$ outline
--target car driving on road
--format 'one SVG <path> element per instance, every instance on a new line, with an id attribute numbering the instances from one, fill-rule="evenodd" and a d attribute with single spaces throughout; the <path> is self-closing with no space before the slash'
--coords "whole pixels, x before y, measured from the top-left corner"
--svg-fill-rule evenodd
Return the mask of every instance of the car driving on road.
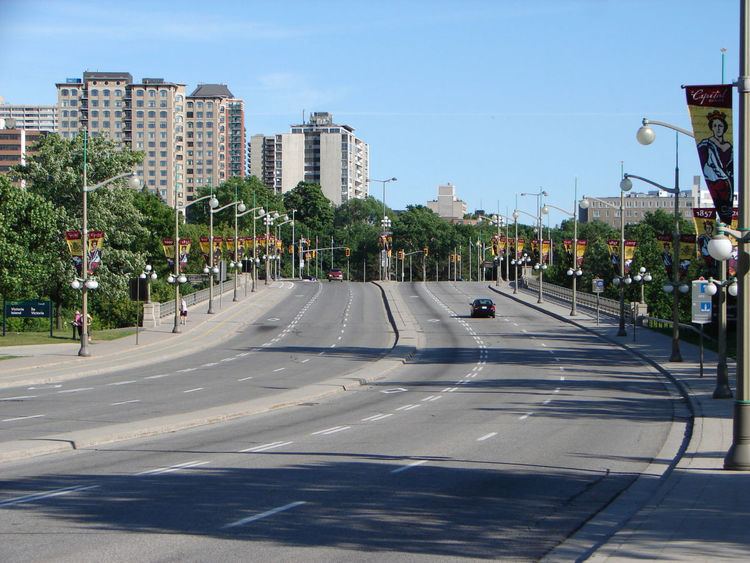
<path id="1" fill-rule="evenodd" d="M 488 298 L 478 298 L 470 303 L 470 317 L 495 317 L 495 306 L 492 300 Z"/>
<path id="2" fill-rule="evenodd" d="M 341 269 L 335 268 L 328 271 L 327 277 L 329 281 L 337 280 L 338 281 L 342 281 L 343 283 L 343 273 Z"/>

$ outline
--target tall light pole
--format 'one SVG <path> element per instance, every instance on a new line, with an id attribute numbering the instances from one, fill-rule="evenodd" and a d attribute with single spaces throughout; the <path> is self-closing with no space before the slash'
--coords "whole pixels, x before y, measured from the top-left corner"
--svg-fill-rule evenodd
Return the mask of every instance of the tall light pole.
<path id="1" fill-rule="evenodd" d="M 287 216 L 289 215 L 285 215 L 280 218 L 281 222 L 277 223 L 276 226 L 277 241 L 281 240 L 280 227 L 286 224 L 291 224 L 292 228 L 294 228 L 294 221 Z M 281 256 L 279 254 L 276 260 L 277 274 L 277 278 L 279 278 L 281 273 L 280 266 L 280 260 Z M 282 246 L 283 249 L 283 243 Z M 293 263 L 293 257 L 292 260 Z"/>
<path id="2" fill-rule="evenodd" d="M 252 212 L 253 214 L 253 245 L 252 268 L 251 273 L 252 281 L 251 292 L 256 292 L 256 286 L 257 255 L 256 244 L 256 222 L 259 217 L 254 216 L 256 211 L 257 211 L 261 217 L 265 212 L 261 206 L 253 207 L 253 208 L 240 211 L 239 209 L 235 209 L 235 242 L 237 239 L 238 234 L 237 225 L 237 219 Z M 246 280 L 245 282 L 245 289 L 246 287 Z"/>
<path id="3" fill-rule="evenodd" d="M 656 134 L 650 126 L 655 125 L 664 127 L 675 131 L 675 173 L 674 188 L 666 188 L 648 180 L 630 175 L 666 191 L 674 195 L 674 210 L 672 286 L 675 288 L 673 292 L 673 316 L 672 349 L 670 361 L 681 363 L 682 359 L 679 342 L 679 296 L 677 289 L 679 282 L 680 233 L 679 222 L 680 215 L 679 206 L 679 197 L 680 193 L 679 182 L 679 133 L 694 139 L 694 134 L 689 130 L 661 121 L 642 118 L 642 125 L 636 133 L 636 140 L 643 145 L 649 145 L 655 140 Z M 725 343 L 726 335 L 722 336 L 720 332 L 719 339 Z M 723 369 L 726 370 L 726 354 L 724 354 Z M 726 317 L 726 307 L 723 306 L 723 317 Z M 626 173 L 623 182 L 629 177 Z M 722 279 L 727 276 L 724 272 Z M 722 316 L 721 306 L 719 315 Z"/>
<path id="4" fill-rule="evenodd" d="M 396 176 L 388 179 L 382 180 L 368 178 L 368 183 L 375 182 L 380 182 L 382 185 L 382 196 L 383 210 L 381 224 L 385 225 L 386 221 L 388 221 L 386 213 L 386 184 L 390 182 L 397 182 Z M 390 260 L 387 251 L 387 242 L 384 248 L 384 255 L 381 259 L 381 273 L 380 278 L 382 282 L 384 278 L 382 274 L 383 262 L 385 263 L 386 279 L 390 280 Z M 385 226 L 383 228 L 385 231 Z"/>
<path id="5" fill-rule="evenodd" d="M 268 285 L 270 273 L 269 266 L 269 261 L 270 227 L 279 216 L 278 212 L 272 211 L 268 211 L 260 217 L 264 220 L 264 223 L 266 228 L 265 241 L 265 248 L 266 250 L 264 255 L 265 269 L 265 276 L 264 285 Z"/>
<path id="6" fill-rule="evenodd" d="M 516 294 L 518 293 L 518 264 L 519 260 L 518 247 L 518 219 L 520 215 L 518 210 L 514 210 L 512 216 L 514 220 L 515 230 L 514 253 L 513 263 L 514 265 L 514 286 L 513 293 Z"/>
<path id="7" fill-rule="evenodd" d="M 538 237 L 539 251 L 539 264 L 535 267 L 539 272 L 539 284 L 538 303 L 543 303 L 543 272 L 546 268 L 546 264 L 544 263 L 543 246 L 543 236 L 542 213 L 543 198 L 549 194 L 540 188 L 540 192 L 526 192 L 519 194 L 522 196 L 535 196 L 537 200 Z"/>
<path id="8" fill-rule="evenodd" d="M 750 242 L 750 197 L 746 192 L 750 187 L 750 168 L 747 161 L 747 152 L 750 148 L 748 136 L 750 132 L 750 55 L 750 0 L 742 0 L 740 6 L 740 75 L 736 83 L 739 96 L 739 140 L 737 153 L 739 162 L 739 183 L 737 192 L 739 197 L 739 221 L 738 230 L 734 231 L 719 223 L 716 236 L 709 242 L 709 252 L 716 260 L 726 260 L 732 254 L 732 244 L 723 233 L 730 233 L 738 242 L 737 357 L 737 376 L 733 423 L 733 442 L 724 459 L 724 469 L 750 471 L 750 325 L 750 277 L 747 272 L 750 261 L 750 252 L 748 246 Z"/>
<path id="9" fill-rule="evenodd" d="M 568 211 L 557 206 L 546 203 L 542 209 L 543 214 L 549 214 L 549 208 L 553 208 L 573 218 L 574 222 L 573 249 L 573 262 L 572 266 L 568 271 L 568 275 L 572 277 L 572 303 L 570 316 L 575 316 L 577 313 L 577 279 L 582 273 L 578 265 L 577 246 L 578 248 L 577 229 L 578 221 L 576 212 L 577 200 L 577 183 L 576 186 L 576 192 L 574 196 L 574 208 L 573 212 Z"/>
<path id="10" fill-rule="evenodd" d="M 542 235 L 540 233 L 538 243 L 539 245 L 539 263 L 533 268 L 539 272 L 539 286 L 538 303 L 543 303 L 542 277 L 542 271 L 546 269 L 546 265 L 542 265 L 543 260 L 542 257 Z M 522 214 L 529 216 L 536 221 L 539 228 L 539 234 L 541 231 L 541 208 L 539 211 L 539 215 L 537 216 L 518 209 L 515 209 L 513 215 L 517 222 L 517 218 Z M 526 262 L 525 254 L 522 261 L 524 270 L 525 272 Z M 518 242 L 517 235 L 517 223 L 516 225 L 516 243 Z M 514 290 L 514 294 L 518 292 Z"/>
<path id="11" fill-rule="evenodd" d="M 180 285 L 186 282 L 187 278 L 181 272 L 179 249 L 180 249 L 179 238 L 179 193 L 177 189 L 174 190 L 174 205 L 175 215 L 174 236 L 175 252 L 174 257 L 173 272 L 166 280 L 175 285 L 175 296 L 174 303 L 175 305 L 173 333 L 181 333 L 180 324 L 179 312 L 180 300 Z M 181 207 L 184 214 L 187 208 L 204 200 L 208 200 L 209 210 L 216 208 L 219 203 L 212 193 L 189 202 Z"/>
<path id="12" fill-rule="evenodd" d="M 580 208 L 587 209 L 590 207 L 590 200 L 596 201 L 602 204 L 615 209 L 619 209 L 620 217 L 620 272 L 613 282 L 617 286 L 619 286 L 620 294 L 620 307 L 619 324 L 617 336 L 628 336 L 625 327 L 624 287 L 625 273 L 625 245 L 624 228 L 625 224 L 624 213 L 624 194 L 633 186 L 626 183 L 621 182 L 620 187 L 621 191 L 619 208 L 613 204 L 597 198 L 589 196 L 584 196 L 580 203 Z"/>
<path id="13" fill-rule="evenodd" d="M 88 346 L 88 289 L 97 289 L 98 283 L 96 279 L 88 277 L 88 208 L 87 197 L 88 193 L 121 179 L 129 178 L 128 183 L 129 187 L 136 189 L 140 187 L 140 182 L 135 172 L 128 172 L 120 174 L 91 186 L 87 185 L 87 169 L 88 133 L 84 131 L 83 148 L 84 164 L 83 169 L 82 206 L 82 259 L 81 280 L 76 279 L 72 282 L 71 286 L 82 291 L 82 318 L 81 341 L 78 355 L 86 357 L 91 356 Z"/>
<path id="14" fill-rule="evenodd" d="M 679 295 L 678 288 L 680 285 L 680 270 L 679 266 L 680 258 L 680 237 L 679 221 L 680 217 L 679 206 L 679 198 L 680 192 L 678 183 L 679 173 L 676 165 L 675 180 L 676 184 L 674 188 L 667 187 L 645 178 L 635 175 L 625 173 L 620 187 L 625 191 L 632 189 L 632 182 L 629 178 L 635 178 L 674 195 L 675 204 L 674 212 L 673 248 L 672 269 L 673 305 L 672 310 L 673 316 L 672 323 L 673 327 L 672 332 L 672 350 L 670 361 L 675 362 L 682 362 L 682 357 L 680 352 L 679 339 Z M 726 370 L 726 359 L 724 363 Z"/>
<path id="15" fill-rule="evenodd" d="M 214 274 L 217 273 L 217 267 L 214 263 L 213 226 L 213 215 L 230 207 L 241 205 L 244 209 L 244 205 L 241 200 L 237 200 L 225 205 L 221 207 L 210 207 L 209 212 L 210 219 L 209 238 L 210 253 L 209 262 L 209 295 L 208 314 L 214 314 L 213 305 L 213 298 Z M 236 274 L 235 276 L 235 286 L 234 290 L 236 302 L 236 293 L 237 289 L 236 284 Z M 235 241 L 235 262 L 236 260 L 236 250 L 237 246 Z M 236 218 L 235 216 L 235 227 L 236 225 Z"/>

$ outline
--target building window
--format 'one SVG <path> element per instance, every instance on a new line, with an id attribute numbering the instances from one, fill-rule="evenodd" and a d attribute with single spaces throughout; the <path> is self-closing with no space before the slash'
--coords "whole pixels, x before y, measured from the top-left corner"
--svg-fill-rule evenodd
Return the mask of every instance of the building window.
<path id="1" fill-rule="evenodd" d="M 102 93 L 103 93 L 103 96 L 108 97 L 110 96 L 110 90 L 108 89 L 104 89 Z"/>
<path id="2" fill-rule="evenodd" d="M 139 97 L 143 97 L 144 95 L 144 91 L 140 89 L 136 91 L 136 95 Z"/>
<path id="3" fill-rule="evenodd" d="M 93 96 L 98 96 L 98 91 L 97 89 L 93 89 L 90 91 L 90 95 Z"/>
<path id="4" fill-rule="evenodd" d="M 156 91 L 152 89 L 149 89 L 148 92 L 148 96 L 151 97 L 156 97 Z"/>

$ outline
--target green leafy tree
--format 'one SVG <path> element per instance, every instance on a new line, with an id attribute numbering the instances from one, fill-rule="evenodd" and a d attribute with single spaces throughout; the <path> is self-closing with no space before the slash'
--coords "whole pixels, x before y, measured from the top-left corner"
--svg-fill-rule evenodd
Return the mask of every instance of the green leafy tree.
<path id="1" fill-rule="evenodd" d="M 334 214 L 334 207 L 331 201 L 324 194 L 319 184 L 306 182 L 300 182 L 295 188 L 284 194 L 284 205 L 287 210 L 295 210 L 295 218 L 306 226 L 314 233 L 326 240 L 333 234 Z"/>

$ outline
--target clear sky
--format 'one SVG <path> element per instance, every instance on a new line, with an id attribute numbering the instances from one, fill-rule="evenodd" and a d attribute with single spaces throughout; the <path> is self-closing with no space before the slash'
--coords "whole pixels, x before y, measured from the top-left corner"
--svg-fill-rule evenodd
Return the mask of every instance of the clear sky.
<path id="1" fill-rule="evenodd" d="M 451 182 L 471 209 L 513 211 L 516 192 L 548 190 L 548 202 L 573 211 L 574 181 L 578 177 L 578 195 L 617 195 L 621 168 L 672 187 L 674 174 L 675 138 L 671 130 L 659 129 L 654 145 L 643 147 L 634 138 L 643 116 L 691 128 L 682 84 L 715 84 L 721 81 L 721 48 L 726 48 L 726 82 L 737 79 L 739 64 L 739 0 L 450 0 L 168 1 L 0 0 L 0 94 L 7 103 L 55 104 L 55 83 L 91 71 L 128 71 L 137 79 L 156 77 L 185 84 L 189 93 L 199 83 L 224 83 L 245 102 L 247 135 L 283 133 L 312 111 L 329 111 L 337 123 L 351 125 L 371 149 L 371 178 L 399 178 L 388 186 L 386 201 L 396 209 L 435 198 L 438 184 Z M 693 141 L 682 136 L 679 150 L 682 187 L 688 187 L 700 170 Z M 534 213 L 535 198 L 519 198 L 519 208 Z M 373 195 L 382 198 L 381 184 L 371 185 Z M 556 213 L 553 224 L 565 217 Z"/>

